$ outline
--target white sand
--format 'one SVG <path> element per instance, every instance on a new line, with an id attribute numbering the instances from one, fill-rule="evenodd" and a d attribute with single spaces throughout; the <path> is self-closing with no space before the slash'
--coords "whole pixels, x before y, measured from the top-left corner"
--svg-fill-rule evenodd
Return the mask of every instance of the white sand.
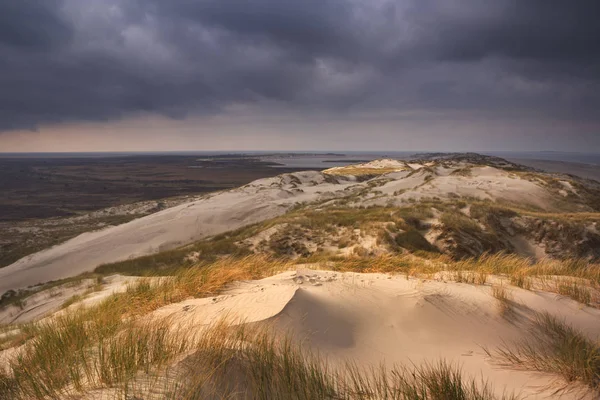
<path id="1" fill-rule="evenodd" d="M 394 169 L 398 171 L 406 170 L 410 170 L 409 165 L 403 161 L 396 160 L 392 159 L 379 159 L 368 162 L 359 164 L 355 164 L 327 169 L 322 172 L 329 174 L 342 174 L 355 168 L 368 169 L 384 169 L 388 170 L 390 169 Z"/>
<path id="2" fill-rule="evenodd" d="M 250 323 L 266 320 L 281 313 L 287 304 L 293 299 L 298 287 L 294 284 L 282 283 L 280 276 L 257 281 L 239 282 L 233 288 L 222 295 L 208 298 L 192 299 L 166 306 L 152 313 L 151 318 L 170 318 L 172 329 L 176 330 L 181 327 L 193 327 L 210 325 L 220 320 L 225 319 L 233 323 Z"/>
<path id="3" fill-rule="evenodd" d="M 515 318 L 507 319 L 501 315 L 499 303 L 492 295 L 491 285 L 481 286 L 376 274 L 339 273 L 328 271 L 301 270 L 283 273 L 263 280 L 239 283 L 234 289 L 214 298 L 190 300 L 158 309 L 153 316 L 172 318 L 173 326 L 207 326 L 226 316 L 231 320 L 250 322 L 264 321 L 293 336 L 313 350 L 325 356 L 336 366 L 350 360 L 356 361 L 361 367 L 416 363 L 444 359 L 460 364 L 467 375 L 486 378 L 499 394 L 505 391 L 519 393 L 526 399 L 549 398 L 575 399 L 583 393 L 578 391 L 559 397 L 551 392 L 564 383 L 560 377 L 548 374 L 512 370 L 492 364 L 481 347 L 495 348 L 503 343 L 528 337 L 527 325 L 534 312 L 548 312 L 563 319 L 593 338 L 600 336 L 600 310 L 586 307 L 569 299 L 550 293 L 529 291 L 509 286 L 517 310 Z"/>
<path id="4" fill-rule="evenodd" d="M 100 265 L 154 253 L 182 245 L 210 236 L 275 217 L 286 212 L 289 207 L 299 202 L 316 200 L 320 198 L 347 195 L 342 190 L 353 182 L 338 184 L 327 183 L 324 176 L 317 172 L 302 172 L 259 180 L 237 189 L 220 192 L 199 200 L 184 204 L 117 226 L 98 231 L 83 234 L 64 243 L 24 258 L 0 270 L 0 294 L 10 289 L 17 289 L 49 281 L 73 276 L 91 270 Z"/>
<path id="5" fill-rule="evenodd" d="M 64 303 L 75 296 L 82 296 L 81 300 L 74 304 L 74 306 L 89 306 L 97 303 L 114 293 L 126 291 L 127 285 L 141 278 L 130 276 L 113 275 L 105 278 L 97 291 L 95 291 L 97 282 L 93 279 L 85 279 L 80 282 L 72 282 L 44 290 L 27 297 L 20 306 L 14 305 L 10 305 L 4 308 L 0 309 L 0 324 L 11 324 L 24 323 L 39 320 L 61 309 Z"/>
<path id="6" fill-rule="evenodd" d="M 168 318 L 175 332 L 184 327 L 196 331 L 224 319 L 246 323 L 265 324 L 293 337 L 325 358 L 334 366 L 353 360 L 363 369 L 371 366 L 433 362 L 444 359 L 461 365 L 465 375 L 488 380 L 498 394 L 516 392 L 524 399 L 575 398 L 592 399 L 580 384 L 571 387 L 576 391 L 566 392 L 560 396 L 552 392 L 566 383 L 557 375 L 517 370 L 501 367 L 488 359 L 481 347 L 493 349 L 505 343 L 530 337 L 529 323 L 535 312 L 549 312 L 577 328 L 593 339 L 600 337 L 600 310 L 584 306 L 574 301 L 551 293 L 529 291 L 506 285 L 513 300 L 515 314 L 509 318 L 503 315 L 498 301 L 492 295 L 492 287 L 446 282 L 442 279 L 426 280 L 398 275 L 345 273 L 305 269 L 301 265 L 297 271 L 289 271 L 261 280 L 236 283 L 221 295 L 209 298 L 192 299 L 160 308 L 147 317 Z M 18 348 L 0 352 L 0 365 L 18 353 Z M 498 281 L 498 277 L 489 277 L 490 281 Z"/>
<path id="7" fill-rule="evenodd" d="M 363 367 L 438 360 L 442 358 L 461 364 L 468 375 L 487 378 L 498 392 L 517 392 L 525 399 L 556 398 L 548 387 L 561 379 L 556 376 L 501 368 L 487 360 L 481 346 L 493 348 L 505 342 L 529 337 L 528 321 L 535 312 L 545 311 L 562 318 L 596 340 L 600 335 L 600 311 L 554 294 L 510 288 L 518 318 L 504 318 L 490 287 L 375 274 L 338 273 L 326 271 L 299 270 L 280 274 L 263 280 L 239 283 L 221 295 L 213 298 L 187 300 L 155 311 L 153 316 L 170 318 L 175 326 L 206 326 L 224 317 L 260 324 L 268 324 L 288 333 L 328 358 L 335 365 L 352 359 Z M 81 235 L 65 243 L 27 257 L 0 271 L 0 292 L 78 274 L 101 264 L 153 253 L 283 214 L 295 203 L 339 198 L 356 193 L 369 187 L 367 182 L 357 183 L 350 179 L 330 184 L 330 178 L 316 172 L 304 172 L 259 180 L 238 189 L 216 193 L 119 226 Z M 447 198 L 450 193 L 481 198 L 504 199 L 548 207 L 553 195 L 536 183 L 517 178 L 509 173 L 493 167 L 473 167 L 471 176 L 452 175 L 450 168 L 437 169 L 429 180 L 424 179 L 432 173 L 424 170 L 396 172 L 383 176 L 388 182 L 372 188 L 383 193 L 374 200 L 369 192 L 356 199 L 365 205 L 431 197 Z M 8 308 L 0 317 L 0 322 L 23 322 L 38 319 L 57 309 L 68 297 L 86 290 L 86 282 L 71 288 L 63 287 L 37 294 L 28 300 L 24 309 Z M 93 304 L 113 292 L 125 289 L 125 278 L 113 277 L 101 292 L 93 294 L 83 302 Z M 566 399 L 577 398 L 580 392 L 565 394 Z M 0 360 L 15 351 L 0 352 Z M 543 250 L 531 248 L 532 253 Z"/>
<path id="8" fill-rule="evenodd" d="M 388 195 L 392 195 L 396 201 L 416 200 L 435 197 L 445 198 L 452 193 L 458 196 L 493 200 L 502 199 L 518 203 L 530 204 L 543 208 L 548 208 L 551 203 L 552 195 L 538 184 L 512 175 L 508 172 L 492 167 L 472 167 L 471 176 L 450 175 L 447 171 L 440 170 L 439 174 L 433 175 L 424 170 L 402 179 L 397 179 L 379 187 L 378 190 Z M 430 180 L 425 182 L 426 176 L 430 176 Z"/>
<path id="9" fill-rule="evenodd" d="M 553 204 L 553 194 L 538 184 L 493 167 L 472 167 L 471 176 L 452 175 L 452 170 L 464 167 L 462 163 L 449 168 L 435 167 L 434 173 L 424 170 L 392 172 L 372 181 L 381 185 L 368 186 L 371 181 L 357 183 L 354 177 L 337 176 L 332 184 L 332 176 L 312 171 L 288 174 L 256 181 L 237 189 L 220 192 L 121 225 L 83 234 L 64 243 L 26 257 L 0 270 L 0 294 L 10 289 L 17 289 L 40 283 L 72 276 L 92 270 L 99 265 L 155 253 L 190 243 L 210 236 L 269 219 L 285 213 L 291 206 L 303 202 L 325 201 L 350 196 L 356 205 L 406 205 L 408 201 L 434 197 L 443 198 L 463 196 L 494 200 L 502 199 L 524 204 L 531 204 L 547 209 Z M 378 168 L 401 167 L 404 163 L 391 160 L 380 160 L 358 166 L 374 166 Z"/>

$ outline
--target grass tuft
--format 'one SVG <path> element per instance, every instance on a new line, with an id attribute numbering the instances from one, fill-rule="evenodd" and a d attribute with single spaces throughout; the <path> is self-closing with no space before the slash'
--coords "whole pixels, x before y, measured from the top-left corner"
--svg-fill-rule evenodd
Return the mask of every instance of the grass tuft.
<path id="1" fill-rule="evenodd" d="M 525 276 L 524 272 L 519 271 L 511 275 L 510 276 L 510 281 L 512 285 L 522 288 L 526 290 L 530 290 L 532 286 L 532 284 L 531 279 L 526 276 Z"/>
<path id="2" fill-rule="evenodd" d="M 505 345 L 495 351 L 486 350 L 490 356 L 505 365 L 509 365 L 522 369 L 560 374 L 567 383 L 578 381 L 583 383 L 600 395 L 600 345 L 586 337 L 583 333 L 568 325 L 548 313 L 537 315 L 532 331 L 534 339 L 525 340 L 511 345 Z"/>
<path id="3" fill-rule="evenodd" d="M 0 398 L 64 398 L 94 388 L 115 387 L 127 392 L 141 374 L 149 375 L 164 374 L 176 359 L 192 352 L 201 356 L 206 374 L 198 374 L 202 382 L 190 382 L 168 389 L 175 392 L 189 389 L 190 398 L 204 398 L 193 388 L 200 386 L 202 390 L 230 388 L 234 394 L 239 387 L 231 388 L 224 383 L 231 376 L 241 374 L 239 384 L 249 393 L 247 398 L 269 398 L 279 390 L 295 398 L 336 398 L 343 399 L 399 398 L 416 399 L 491 398 L 484 393 L 477 397 L 474 391 L 485 387 L 467 380 L 458 385 L 459 371 L 456 366 L 433 364 L 407 369 L 400 367 L 383 372 L 358 371 L 349 366 L 340 371 L 331 369 L 323 362 L 283 341 L 242 330 L 222 331 L 199 338 L 174 332 L 172 327 L 155 321 L 151 324 L 145 319 L 147 314 L 165 305 L 190 298 L 213 296 L 235 281 L 258 279 L 292 268 L 293 264 L 262 256 L 249 256 L 241 258 L 227 257 L 208 265 L 182 269 L 172 276 L 142 279 L 130 285 L 124 293 L 115 294 L 92 308 L 76 308 L 46 321 L 21 326 L 19 334 L 25 343 L 18 357 L 12 360 L 9 374 L 0 373 Z M 598 266 L 584 262 L 544 261 L 533 264 L 528 260 L 513 255 L 497 254 L 456 261 L 439 254 L 432 254 L 426 259 L 409 254 L 389 254 L 375 257 L 324 258 L 316 262 L 327 262 L 327 268 L 340 271 L 391 273 L 428 276 L 444 271 L 456 273 L 456 280 L 481 285 L 486 283 L 488 274 L 499 275 L 530 282 L 537 277 L 568 276 L 573 278 L 569 285 L 594 285 Z M 537 343 L 515 349 L 504 349 L 502 355 L 520 365 L 533 364 L 540 370 L 560 371 L 571 380 L 581 380 L 594 387 L 598 380 L 598 351 L 594 344 L 576 333 L 547 319 L 538 324 L 542 333 L 550 334 L 543 349 L 538 349 Z M 437 374 L 445 379 L 444 388 L 451 388 L 460 397 L 439 397 L 436 380 L 429 379 Z M 508 311 L 510 298 L 506 288 L 492 287 L 493 294 Z"/>
<path id="4" fill-rule="evenodd" d="M 492 288 L 492 293 L 493 297 L 497 299 L 499 303 L 500 312 L 503 317 L 509 317 L 512 313 L 513 309 L 512 308 L 511 297 L 512 297 L 510 293 L 505 286 L 501 285 L 493 285 Z"/>
<path id="5" fill-rule="evenodd" d="M 479 382 L 465 377 L 459 367 L 443 360 L 410 367 L 396 365 L 389 369 L 384 367 L 364 369 L 351 362 L 338 368 L 332 368 L 322 359 L 296 345 L 287 339 L 277 340 L 270 333 L 262 332 L 253 337 L 246 332 L 241 336 L 238 331 L 238 337 L 243 337 L 246 343 L 243 347 L 235 340 L 228 339 L 226 334 L 220 340 L 227 340 L 227 345 L 213 343 L 211 347 L 206 346 L 187 361 L 183 375 L 192 377 L 185 380 L 169 398 L 188 399 L 200 399 L 202 394 L 208 393 L 215 394 L 220 398 L 265 399 L 279 398 L 304 400 L 315 399 L 380 399 L 487 400 L 498 399 L 485 381 Z M 237 385 L 232 383 L 231 376 L 236 376 Z M 515 396 L 503 396 L 502 399 L 511 399 Z"/>
<path id="6" fill-rule="evenodd" d="M 559 294 L 567 296 L 577 301 L 586 305 L 590 305 L 592 301 L 592 295 L 590 290 L 585 284 L 574 279 L 560 279 L 557 286 L 557 290 Z"/>

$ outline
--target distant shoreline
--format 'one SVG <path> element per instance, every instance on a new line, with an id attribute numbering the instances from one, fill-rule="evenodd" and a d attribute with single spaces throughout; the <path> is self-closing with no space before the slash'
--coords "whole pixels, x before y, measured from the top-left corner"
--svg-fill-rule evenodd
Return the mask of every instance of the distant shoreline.
<path id="1" fill-rule="evenodd" d="M 117 159 L 154 158 L 159 159 L 194 157 L 203 158 L 216 164 L 220 160 L 229 161 L 255 159 L 265 166 L 272 168 L 289 168 L 311 170 L 318 170 L 351 164 L 368 162 L 378 158 L 410 159 L 412 155 L 424 154 L 424 152 L 336 152 L 326 151 L 320 152 L 294 151 L 267 152 L 251 151 L 240 152 L 230 151 L 203 151 L 172 152 L 80 152 L 66 153 L 51 152 L 43 153 L 39 152 L 23 153 L 0 153 L 0 159 L 8 160 L 49 160 L 58 161 L 62 159 L 67 160 L 86 160 Z M 562 173 L 575 175 L 583 178 L 596 180 L 600 182 L 600 154 L 588 153 L 553 152 L 482 152 L 478 154 L 493 155 L 520 164 L 553 173 Z"/>
<path id="2" fill-rule="evenodd" d="M 529 159 L 507 158 L 507 160 L 516 163 L 531 167 L 551 173 L 561 173 L 575 175 L 582 178 L 595 180 L 600 182 L 600 165 L 582 163 L 565 161 L 549 160 Z"/>
<path id="3" fill-rule="evenodd" d="M 53 158 L 98 158 L 148 156 L 191 156 L 216 157 L 264 157 L 285 158 L 316 157 L 349 158 L 343 162 L 364 162 L 379 158 L 403 158 L 413 155 L 432 152 L 423 150 L 415 151 L 309 151 L 293 151 L 289 150 L 271 151 L 236 151 L 232 150 L 222 151 L 118 151 L 96 152 L 0 152 L 0 158 L 32 158 L 36 159 Z M 486 155 L 491 155 L 507 159 L 513 159 L 576 163 L 600 166 L 600 153 L 557 152 L 547 151 L 521 151 L 517 152 L 501 151 L 476 151 L 475 153 Z M 454 151 L 435 151 L 442 153 L 457 153 Z M 322 162 L 338 162 L 338 160 L 330 159 Z"/>

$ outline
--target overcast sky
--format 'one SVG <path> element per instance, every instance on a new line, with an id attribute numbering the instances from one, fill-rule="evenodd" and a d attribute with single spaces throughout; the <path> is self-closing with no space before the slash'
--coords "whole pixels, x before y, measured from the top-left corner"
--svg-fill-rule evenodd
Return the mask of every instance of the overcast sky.
<path id="1" fill-rule="evenodd" d="M 95 0 L 1 0 L 0 5 L 0 151 L 211 150 L 558 150 L 600 152 L 600 0 Z"/>

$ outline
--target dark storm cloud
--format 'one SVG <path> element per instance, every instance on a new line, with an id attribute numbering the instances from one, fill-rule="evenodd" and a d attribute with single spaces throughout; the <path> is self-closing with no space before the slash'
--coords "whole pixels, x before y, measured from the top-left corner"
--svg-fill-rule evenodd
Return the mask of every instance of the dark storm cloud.
<path id="1" fill-rule="evenodd" d="M 70 30 L 69 24 L 57 15 L 57 8 L 60 4 L 58 1 L 52 0 L 41 2 L 33 0 L 26 0 L 14 1 L 8 0 L 0 4 L 0 44 L 22 48 L 22 50 L 34 50 L 38 48 L 46 48 L 60 42 L 63 42 L 69 38 Z"/>
<path id="2" fill-rule="evenodd" d="M 563 62 L 582 62 L 600 59 L 600 44 L 597 40 L 600 34 L 600 27 L 597 23 L 597 16 L 600 9 L 600 3 L 586 0 L 574 2 L 568 2 L 557 0 L 536 0 L 522 1 L 514 0 L 489 3 L 472 3 L 472 10 L 459 9 L 445 16 L 435 12 L 428 14 L 425 19 L 434 26 L 440 19 L 442 23 L 432 30 L 436 33 L 437 52 L 444 57 L 455 60 L 475 60 L 491 55 L 498 55 L 518 59 L 534 59 Z M 475 14 L 466 22 L 464 15 Z"/>
<path id="3" fill-rule="evenodd" d="M 231 105 L 252 104 L 266 110 L 337 112 L 387 110 L 457 111 L 501 115 L 512 114 L 540 118 L 550 113 L 553 117 L 595 119 L 600 101 L 600 25 L 595 20 L 600 8 L 597 1 L 509 0 L 488 2 L 448 0 L 373 1 L 345 0 L 159 0 L 53 1 L 7 0 L 0 3 L 0 129 L 35 128 L 38 124 L 86 120 L 97 121 L 116 119 L 142 112 L 157 113 L 178 119 L 188 114 L 218 114 Z"/>

